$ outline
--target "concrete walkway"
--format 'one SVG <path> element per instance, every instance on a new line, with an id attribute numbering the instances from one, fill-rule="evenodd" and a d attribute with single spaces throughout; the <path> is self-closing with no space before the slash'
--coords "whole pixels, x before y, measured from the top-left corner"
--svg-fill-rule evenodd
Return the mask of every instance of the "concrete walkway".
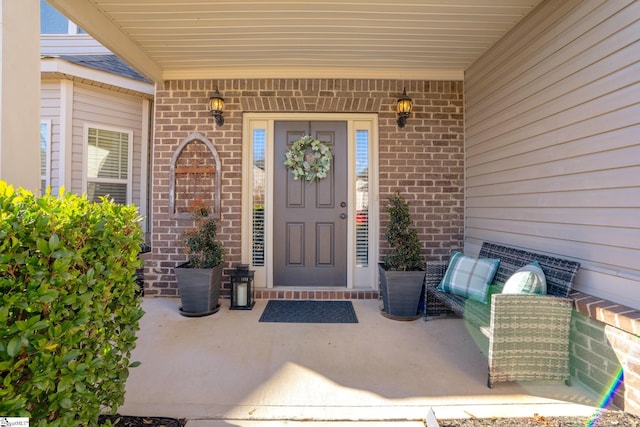
<path id="1" fill-rule="evenodd" d="M 359 324 L 302 324 L 257 322 L 267 302 L 259 299 L 252 311 L 229 311 L 227 299 L 222 301 L 222 309 L 214 315 L 201 318 L 189 318 L 179 315 L 179 299 L 146 298 L 142 304 L 146 313 L 141 322 L 138 344 L 131 359 L 143 362 L 140 367 L 132 369 L 127 383 L 125 403 L 119 410 L 121 414 L 187 418 L 187 427 L 301 425 L 314 427 L 322 425 L 391 426 L 423 426 L 428 409 L 432 407 L 438 419 L 480 417 L 577 415 L 590 416 L 596 412 L 598 398 L 578 385 L 497 383 L 492 390 L 486 387 L 487 362 L 461 320 L 452 318 L 424 321 L 399 322 L 382 317 L 378 311 L 379 302 L 372 300 L 353 301 Z"/>

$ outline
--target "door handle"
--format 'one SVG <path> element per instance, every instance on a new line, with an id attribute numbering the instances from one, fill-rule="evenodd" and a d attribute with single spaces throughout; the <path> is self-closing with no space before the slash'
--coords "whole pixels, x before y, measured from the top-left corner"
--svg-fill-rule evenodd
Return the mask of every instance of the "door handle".
<path id="1" fill-rule="evenodd" d="M 340 215 L 340 219 L 344 219 L 343 220 L 347 218 L 347 217 L 346 213 L 341 213 Z"/>

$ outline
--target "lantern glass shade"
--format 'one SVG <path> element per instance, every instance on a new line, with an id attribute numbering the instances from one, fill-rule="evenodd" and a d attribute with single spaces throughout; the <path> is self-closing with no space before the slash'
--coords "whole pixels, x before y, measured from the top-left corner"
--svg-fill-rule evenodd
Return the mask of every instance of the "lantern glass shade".
<path id="1" fill-rule="evenodd" d="M 224 109 L 224 99 L 220 95 L 219 90 L 218 92 L 217 88 L 215 94 L 209 98 L 209 109 L 212 115 L 215 119 L 215 121 L 218 126 L 222 126 L 224 123 L 223 111 Z"/>
<path id="2" fill-rule="evenodd" d="M 402 114 L 406 114 L 407 116 L 410 112 L 411 114 L 412 106 L 412 99 L 406 94 L 406 90 L 404 90 L 403 93 L 402 97 L 397 100 L 397 113 Z"/>
<path id="3" fill-rule="evenodd" d="M 215 112 L 223 112 L 224 108 L 224 100 L 220 95 L 218 91 L 215 92 L 217 93 L 210 97 L 209 102 L 209 108 L 212 113 Z"/>

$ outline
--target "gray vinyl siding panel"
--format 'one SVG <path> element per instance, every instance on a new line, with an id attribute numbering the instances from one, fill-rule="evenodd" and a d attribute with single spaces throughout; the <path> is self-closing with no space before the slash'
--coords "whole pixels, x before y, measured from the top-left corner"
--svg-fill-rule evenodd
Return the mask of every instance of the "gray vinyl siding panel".
<path id="1" fill-rule="evenodd" d="M 41 120 L 51 120 L 51 148 L 50 183 L 53 194 L 57 194 L 61 185 L 62 180 L 60 173 L 61 159 L 60 154 L 60 85 L 57 81 L 41 81 L 40 112 Z"/>
<path id="2" fill-rule="evenodd" d="M 139 206 L 144 195 L 141 186 L 141 177 L 142 163 L 147 160 L 142 158 L 142 125 L 143 99 L 85 85 L 76 84 L 74 92 L 73 161 L 73 181 L 74 192 L 87 192 L 83 185 L 84 139 L 84 124 L 98 127 L 102 126 L 121 129 L 125 131 L 133 131 L 132 186 L 132 203 Z"/>
<path id="3" fill-rule="evenodd" d="M 49 56 L 64 55 L 85 54 L 107 54 L 111 52 L 101 44 L 90 36 L 85 34 L 80 34 L 68 35 L 70 34 L 61 35 L 41 34 L 40 39 L 40 50 L 42 55 Z"/>
<path id="4" fill-rule="evenodd" d="M 640 127 L 640 2 L 621 1 L 545 1 L 465 72 L 466 181 L 465 250 L 475 254 L 484 239 L 577 259 L 583 264 L 576 281 L 576 289 L 640 309 Z"/>

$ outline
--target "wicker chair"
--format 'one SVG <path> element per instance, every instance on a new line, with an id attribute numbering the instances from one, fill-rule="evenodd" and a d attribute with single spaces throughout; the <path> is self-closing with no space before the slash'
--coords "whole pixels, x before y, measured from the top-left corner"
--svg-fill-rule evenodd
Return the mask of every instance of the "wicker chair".
<path id="1" fill-rule="evenodd" d="M 448 262 L 426 262 L 425 320 L 433 316 L 454 315 L 461 316 L 469 323 L 477 328 L 488 341 L 483 343 L 486 347 L 488 359 L 488 388 L 497 382 L 537 380 L 563 381 L 570 385 L 569 360 L 569 332 L 573 302 L 568 296 L 580 265 L 578 262 L 557 258 L 491 243 L 484 241 L 479 256 L 483 258 L 499 258 L 501 262 L 490 290 L 490 303 L 485 304 L 440 291 L 437 288 L 447 268 Z M 534 260 L 539 262 L 545 274 L 547 285 L 547 295 L 532 295 L 500 294 L 502 286 L 515 271 Z"/>

